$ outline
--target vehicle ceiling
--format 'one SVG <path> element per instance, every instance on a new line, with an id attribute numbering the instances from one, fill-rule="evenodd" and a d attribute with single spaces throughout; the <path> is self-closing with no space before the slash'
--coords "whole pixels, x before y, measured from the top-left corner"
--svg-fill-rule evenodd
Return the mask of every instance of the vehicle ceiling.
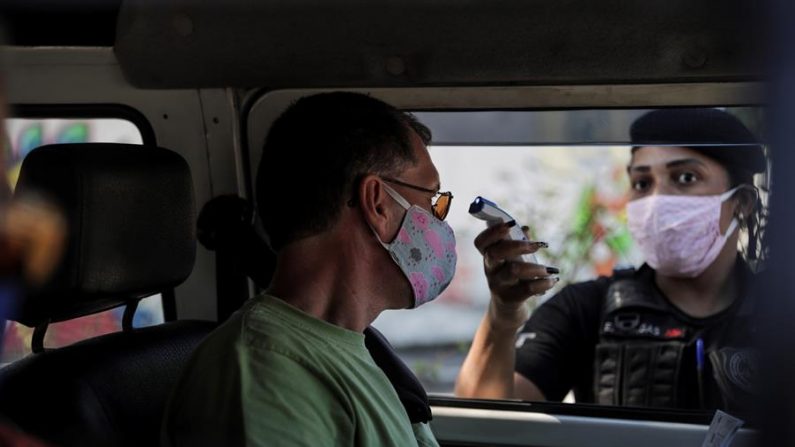
<path id="1" fill-rule="evenodd" d="M 753 2 L 742 0 L 667 0 L 659 3 L 642 0 L 575 0 L 551 2 L 547 0 L 344 0 L 332 2 L 320 0 L 106 0 L 80 1 L 6 0 L 1 8 L 11 29 L 11 43 L 24 46 L 114 46 L 126 78 L 136 86 L 150 88 L 248 87 L 300 87 L 482 85 L 537 85 L 739 81 L 759 79 L 761 33 Z"/>

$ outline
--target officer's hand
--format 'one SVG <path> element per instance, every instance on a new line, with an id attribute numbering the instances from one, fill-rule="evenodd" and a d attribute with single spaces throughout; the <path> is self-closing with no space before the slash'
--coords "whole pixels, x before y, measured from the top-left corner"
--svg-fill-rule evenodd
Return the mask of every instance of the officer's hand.
<path id="1" fill-rule="evenodd" d="M 492 307 L 491 312 L 494 317 L 514 320 L 518 320 L 525 316 L 526 308 L 523 304 L 530 297 L 544 293 L 556 284 L 558 280 L 554 275 L 559 274 L 558 269 L 541 265 L 510 260 L 525 254 L 535 253 L 539 249 L 547 246 L 542 242 L 515 241 L 507 239 L 511 223 L 488 228 L 477 236 L 475 240 L 476 247 L 484 257 L 484 268 L 492 298 Z"/>

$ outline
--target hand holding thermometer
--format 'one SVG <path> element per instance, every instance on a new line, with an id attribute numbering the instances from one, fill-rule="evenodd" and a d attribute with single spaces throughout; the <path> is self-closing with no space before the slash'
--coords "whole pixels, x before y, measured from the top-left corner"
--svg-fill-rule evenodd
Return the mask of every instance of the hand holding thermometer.
<path id="1" fill-rule="evenodd" d="M 478 196 L 471 204 L 469 208 L 469 212 L 472 216 L 485 221 L 488 227 L 491 227 L 509 222 L 515 219 L 496 204 L 482 197 Z M 519 241 L 530 241 L 522 230 L 520 225 L 517 224 L 510 228 L 509 233 L 509 239 Z M 538 264 L 538 260 L 534 254 L 526 254 L 515 260 L 529 263 Z"/>

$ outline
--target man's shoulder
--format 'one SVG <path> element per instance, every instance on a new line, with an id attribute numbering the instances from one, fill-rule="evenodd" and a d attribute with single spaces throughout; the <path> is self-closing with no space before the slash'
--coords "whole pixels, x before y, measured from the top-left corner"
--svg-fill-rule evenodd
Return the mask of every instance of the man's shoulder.
<path id="1" fill-rule="evenodd" d="M 241 422 L 241 385 L 235 346 L 240 330 L 239 315 L 234 315 L 205 338 L 192 355 L 172 393 L 164 415 L 162 441 L 165 446 L 189 445 L 204 442 L 209 444 L 238 441 L 242 439 L 243 427 Z M 239 441 L 233 445 L 242 445 Z"/>
<path id="2" fill-rule="evenodd" d="M 291 345 L 302 341 L 299 331 L 285 323 L 279 312 L 274 310 L 274 298 L 266 295 L 261 295 L 251 298 L 227 320 L 206 337 L 195 352 L 193 357 L 215 357 L 220 354 L 229 355 L 234 354 L 239 358 L 244 352 L 253 351 L 261 353 L 274 352 L 284 354 L 292 349 L 300 351 L 300 347 Z"/>
<path id="3" fill-rule="evenodd" d="M 193 352 L 188 362 L 183 369 L 176 388 L 176 394 L 180 394 L 180 399 L 190 400 L 199 395 L 204 399 L 226 398 L 232 389 L 240 387 L 239 380 L 242 369 L 246 368 L 245 363 L 245 350 L 241 349 L 244 336 L 244 309 L 241 309 L 207 335 Z"/>
<path id="4" fill-rule="evenodd" d="M 171 396 L 164 423 L 164 439 L 175 445 L 190 445 L 192 441 L 201 442 L 214 439 L 220 445 L 229 439 L 239 440 L 227 445 L 244 445 L 244 440 L 258 432 L 245 424 L 247 413 L 283 414 L 286 409 L 278 407 L 280 402 L 291 402 L 297 406 L 309 395 L 314 396 L 315 405 L 328 392 L 317 378 L 317 374 L 281 343 L 271 340 L 268 333 L 251 326 L 251 319 L 258 321 L 256 303 L 249 302 L 204 339 L 192 356 Z"/>

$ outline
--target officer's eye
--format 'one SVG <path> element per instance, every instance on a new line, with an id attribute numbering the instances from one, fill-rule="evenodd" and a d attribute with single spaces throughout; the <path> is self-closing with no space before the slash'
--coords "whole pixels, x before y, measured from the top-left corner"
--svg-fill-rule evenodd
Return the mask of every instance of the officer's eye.
<path id="1" fill-rule="evenodd" d="M 691 172 L 683 172 L 675 175 L 677 176 L 675 178 L 677 183 L 682 184 L 691 184 L 697 181 L 699 177 L 695 173 Z"/>
<path id="2" fill-rule="evenodd" d="M 632 189 L 637 192 L 641 192 L 646 191 L 649 187 L 651 183 L 649 180 L 645 179 L 639 179 L 631 181 L 631 185 Z"/>

